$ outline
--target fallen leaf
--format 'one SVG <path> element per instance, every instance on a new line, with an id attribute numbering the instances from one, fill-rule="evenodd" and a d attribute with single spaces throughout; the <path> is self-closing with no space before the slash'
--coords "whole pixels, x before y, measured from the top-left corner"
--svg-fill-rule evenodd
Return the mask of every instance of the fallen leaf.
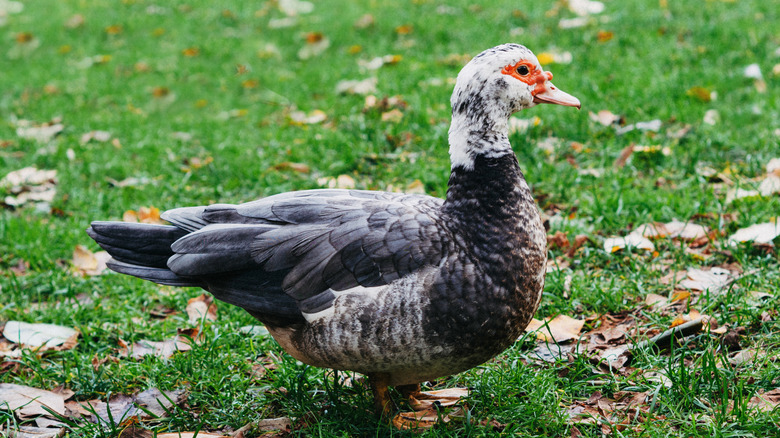
<path id="1" fill-rule="evenodd" d="M 380 68 L 385 65 L 391 65 L 396 64 L 402 60 L 402 55 L 384 55 L 386 56 L 376 57 L 368 61 L 363 60 L 359 60 L 358 63 L 359 66 L 367 70 L 376 70 Z"/>
<path id="2" fill-rule="evenodd" d="M 307 114 L 302 111 L 294 111 L 290 112 L 289 117 L 291 121 L 295 124 L 303 125 L 306 124 L 318 124 L 324 122 L 328 118 L 327 114 L 323 110 L 316 109 Z"/>
<path id="3" fill-rule="evenodd" d="M 191 324 L 198 324 L 204 321 L 216 321 L 217 317 L 216 315 L 217 309 L 216 305 L 213 301 L 212 295 L 202 294 L 200 296 L 189 299 L 185 310 L 188 316 L 188 322 Z"/>
<path id="4" fill-rule="evenodd" d="M 603 247 L 606 252 L 610 253 L 614 253 L 625 248 L 643 249 L 649 251 L 654 251 L 655 248 L 652 242 L 638 233 L 633 232 L 625 237 L 612 237 L 605 239 Z"/>
<path id="5" fill-rule="evenodd" d="M 673 238 L 678 238 L 684 240 L 693 240 L 707 236 L 709 231 L 706 227 L 696 224 L 688 222 L 683 222 L 675 219 L 667 223 L 661 223 L 657 222 L 640 225 L 636 229 L 642 236 L 653 239 L 666 237 Z"/>
<path id="6" fill-rule="evenodd" d="M 761 196 L 768 197 L 772 196 L 776 194 L 780 193 L 780 177 L 772 173 L 766 176 L 759 184 L 758 191 Z"/>
<path id="7" fill-rule="evenodd" d="M 199 432 L 181 432 L 165 433 L 161 433 L 156 435 L 157 438 L 231 438 L 231 436 L 214 433 L 198 431 Z"/>
<path id="8" fill-rule="evenodd" d="M 314 8 L 314 4 L 308 1 L 296 0 L 278 0 L 278 6 L 280 11 L 289 16 L 295 16 L 299 14 L 306 14 L 312 12 Z"/>
<path id="9" fill-rule="evenodd" d="M 64 415 L 65 411 L 64 398 L 62 394 L 27 386 L 9 383 L 0 383 L 0 406 L 13 412 L 21 418 L 42 415 L 47 416 L 52 415 L 43 408 L 48 408 L 60 415 Z"/>
<path id="10" fill-rule="evenodd" d="M 686 272 L 686 278 L 683 278 L 676 286 L 693 290 L 704 291 L 708 291 L 712 293 L 717 293 L 728 287 L 731 283 L 740 276 L 726 269 L 718 267 L 712 267 L 706 270 L 695 268 L 689 268 Z"/>
<path id="11" fill-rule="evenodd" d="M 516 117 L 510 117 L 508 121 L 508 131 L 510 135 L 516 133 L 523 133 L 529 130 L 530 128 L 535 127 L 541 124 L 541 119 L 535 115 L 534 117 L 525 119 Z"/>
<path id="12" fill-rule="evenodd" d="M 322 54 L 330 47 L 330 40 L 322 34 L 318 32 L 310 32 L 305 37 L 306 43 L 297 53 L 298 58 L 302 60 L 306 60 Z"/>
<path id="13" fill-rule="evenodd" d="M 589 112 L 589 118 L 593 121 L 598 123 L 604 126 L 609 126 L 620 122 L 621 116 L 615 114 L 608 110 L 601 110 L 596 113 Z"/>
<path id="14" fill-rule="evenodd" d="M 774 240 L 780 235 L 780 221 L 778 221 L 752 225 L 738 230 L 727 239 L 730 245 L 735 246 L 743 242 L 751 242 L 759 244 L 765 244 L 772 245 Z"/>
<path id="15" fill-rule="evenodd" d="M 133 344 L 130 350 L 130 357 L 137 359 L 143 358 L 145 356 L 155 356 L 163 358 L 169 358 L 177 352 L 192 350 L 191 340 L 177 335 L 172 339 L 158 342 L 156 341 L 142 340 Z"/>
<path id="16" fill-rule="evenodd" d="M 570 64 L 573 59 L 571 52 L 565 51 L 566 52 L 551 51 L 549 52 L 543 52 L 538 55 L 537 59 L 542 65 L 557 64 Z"/>
<path id="17" fill-rule="evenodd" d="M 68 341 L 72 341 L 74 337 L 78 336 L 78 331 L 72 328 L 51 324 L 38 323 L 32 324 L 13 320 L 6 323 L 3 332 L 3 336 L 10 341 L 29 347 L 43 347 L 50 348 L 59 346 L 64 344 Z"/>
<path id="18" fill-rule="evenodd" d="M 537 337 L 540 341 L 561 343 L 578 338 L 581 330 L 586 320 L 578 320 L 565 315 L 559 315 L 554 318 L 543 321 L 532 319 L 531 323 L 525 329 L 526 332 L 536 332 Z"/>
<path id="19" fill-rule="evenodd" d="M 587 25 L 591 20 L 586 16 L 581 17 L 561 19 L 558 24 L 559 28 L 564 29 L 570 29 L 583 27 Z"/>
<path id="20" fill-rule="evenodd" d="M 34 167 L 27 167 L 8 173 L 0 182 L 0 188 L 6 191 L 10 194 L 4 198 L 3 203 L 12 207 L 17 207 L 29 202 L 34 202 L 47 203 L 52 202 L 56 195 L 57 174 L 57 170 L 40 170 Z"/>
<path id="21" fill-rule="evenodd" d="M 764 78 L 763 77 L 759 64 L 754 63 L 749 65 L 744 68 L 744 77 L 754 79 L 760 80 Z"/>
<path id="22" fill-rule="evenodd" d="M 354 22 L 353 26 L 358 29 L 365 29 L 374 25 L 375 21 L 373 15 L 369 14 L 364 14 Z"/>
<path id="23" fill-rule="evenodd" d="M 614 37 L 614 32 L 610 31 L 601 30 L 597 32 L 597 40 L 600 42 L 606 42 L 610 40 Z"/>
<path id="24" fill-rule="evenodd" d="M 106 262 L 112 257 L 105 251 L 99 251 L 95 253 L 92 252 L 82 245 L 77 245 L 74 250 L 72 260 L 73 267 L 80 273 L 87 276 L 94 276 L 101 275 L 107 268 Z"/>
<path id="25" fill-rule="evenodd" d="M 310 173 L 311 170 L 309 166 L 303 163 L 291 162 L 282 162 L 271 167 L 275 170 L 282 171 L 287 171 L 287 170 L 306 174 Z"/>
<path id="26" fill-rule="evenodd" d="M 580 16 L 586 16 L 595 14 L 599 14 L 604 11 L 605 7 L 604 3 L 599 1 L 585 0 L 568 0 L 566 3 L 570 11 L 571 11 Z"/>
<path id="27" fill-rule="evenodd" d="M 395 108 L 381 114 L 381 120 L 384 122 L 395 123 L 399 123 L 403 118 L 403 112 L 396 108 Z"/>
<path id="28" fill-rule="evenodd" d="M 645 304 L 654 308 L 659 308 L 665 306 L 670 301 L 666 297 L 651 293 L 645 297 Z"/>
<path id="29" fill-rule="evenodd" d="M 342 174 L 335 178 L 331 177 L 327 177 L 319 178 L 317 181 L 319 185 L 329 188 L 350 189 L 354 189 L 356 186 L 355 180 L 351 176 Z"/>
<path id="30" fill-rule="evenodd" d="M 407 35 L 412 33 L 414 29 L 412 25 L 406 24 L 404 25 L 400 25 L 395 28 L 395 32 L 399 35 Z"/>
<path id="31" fill-rule="evenodd" d="M 720 119 L 720 116 L 718 111 L 714 109 L 710 109 L 705 112 L 703 119 L 703 123 L 713 126 L 717 124 Z"/>
<path id="32" fill-rule="evenodd" d="M 757 410 L 765 412 L 770 411 L 774 411 L 777 406 L 780 405 L 780 388 L 776 388 L 767 392 L 759 392 L 756 396 L 752 397 L 748 403 L 748 406 L 756 408 Z"/>
<path id="33" fill-rule="evenodd" d="M 27 167 L 8 173 L 0 182 L 0 188 L 8 188 L 12 189 L 16 187 L 41 185 L 49 183 L 56 183 L 57 170 L 40 170 L 33 166 Z"/>
<path id="34" fill-rule="evenodd" d="M 352 94 L 365 95 L 377 92 L 376 91 L 377 77 L 371 77 L 361 80 L 344 80 L 337 83 L 336 88 L 336 92 L 342 94 Z"/>
<path id="35" fill-rule="evenodd" d="M 732 354 L 728 358 L 728 362 L 732 365 L 737 366 L 749 363 L 753 363 L 759 355 L 764 355 L 762 351 L 750 348 L 738 351 Z"/>
<path id="36" fill-rule="evenodd" d="M 702 102 L 709 102 L 713 99 L 714 93 L 709 89 L 704 87 L 698 86 L 694 86 L 686 91 L 686 95 L 693 97 Z"/>
<path id="37" fill-rule="evenodd" d="M 125 222 L 138 222 L 152 224 L 162 224 L 166 223 L 160 218 L 160 210 L 152 206 L 147 207 L 140 207 L 137 211 L 129 210 L 124 213 L 122 220 Z"/>

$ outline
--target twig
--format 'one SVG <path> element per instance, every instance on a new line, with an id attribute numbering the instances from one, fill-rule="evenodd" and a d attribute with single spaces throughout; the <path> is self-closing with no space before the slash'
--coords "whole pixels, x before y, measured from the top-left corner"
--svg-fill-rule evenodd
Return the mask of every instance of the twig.
<path id="1" fill-rule="evenodd" d="M 670 344 L 673 339 L 684 337 L 694 334 L 700 331 L 704 323 L 703 319 L 700 318 L 674 327 L 661 333 L 650 339 L 634 344 L 629 349 L 633 351 L 640 349 L 644 349 L 655 345 L 662 346 L 666 346 Z"/>

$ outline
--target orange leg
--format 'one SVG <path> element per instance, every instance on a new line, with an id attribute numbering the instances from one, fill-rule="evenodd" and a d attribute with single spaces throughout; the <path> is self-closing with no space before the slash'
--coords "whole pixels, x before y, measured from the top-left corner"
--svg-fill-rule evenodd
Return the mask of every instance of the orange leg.
<path id="1" fill-rule="evenodd" d="M 374 404 L 376 413 L 381 417 L 388 420 L 391 419 L 394 410 L 392 401 L 388 389 L 389 375 L 385 373 L 371 373 L 367 375 L 374 398 Z"/>

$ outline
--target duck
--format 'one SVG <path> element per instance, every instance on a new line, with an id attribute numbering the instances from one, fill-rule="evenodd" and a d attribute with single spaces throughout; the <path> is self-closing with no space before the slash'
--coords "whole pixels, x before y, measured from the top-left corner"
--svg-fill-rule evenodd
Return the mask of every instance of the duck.
<path id="1" fill-rule="evenodd" d="M 420 393 L 420 383 L 463 372 L 488 361 L 514 344 L 527 326 L 541 301 L 547 261 L 546 234 L 535 201 L 509 140 L 508 121 L 513 114 L 543 103 L 580 108 L 580 100 L 552 85 L 552 72 L 545 71 L 532 51 L 522 45 L 511 43 L 490 48 L 473 57 L 458 74 L 451 98 L 452 116 L 448 136 L 451 170 L 445 199 L 425 195 L 350 189 L 314 189 L 277 194 L 251 202 L 175 208 L 160 215 L 169 225 L 107 221 L 93 221 L 86 233 L 112 256 L 107 266 L 113 271 L 169 286 L 203 288 L 219 300 L 241 307 L 262 323 L 280 346 L 295 359 L 312 366 L 357 372 L 367 376 L 378 415 L 390 416 L 395 408 L 388 387 L 394 387 L 406 396 Z"/>

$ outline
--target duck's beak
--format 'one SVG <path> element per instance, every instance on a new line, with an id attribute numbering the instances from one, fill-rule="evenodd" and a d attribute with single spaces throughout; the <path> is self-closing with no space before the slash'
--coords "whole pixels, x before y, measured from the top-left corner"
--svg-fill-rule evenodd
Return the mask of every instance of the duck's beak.
<path id="1" fill-rule="evenodd" d="M 534 94 L 534 102 L 538 104 L 541 103 L 554 104 L 573 107 L 580 109 L 581 105 L 580 101 L 575 97 L 557 88 L 551 82 L 546 81 L 544 85 L 544 90 Z"/>

